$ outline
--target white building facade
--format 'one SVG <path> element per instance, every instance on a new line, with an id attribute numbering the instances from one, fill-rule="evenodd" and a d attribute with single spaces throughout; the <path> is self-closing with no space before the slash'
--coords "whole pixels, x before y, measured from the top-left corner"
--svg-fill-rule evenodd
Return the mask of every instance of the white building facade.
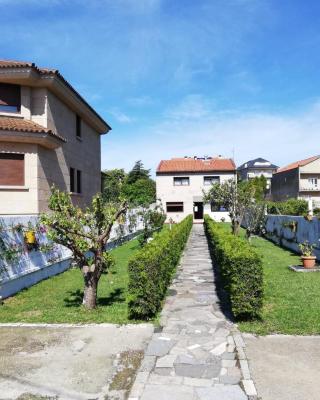
<path id="1" fill-rule="evenodd" d="M 192 157 L 186 157 L 184 158 L 176 158 L 169 160 L 162 160 L 157 168 L 156 177 L 157 198 L 161 201 L 163 207 L 167 215 L 166 223 L 172 221 L 179 222 L 187 216 L 192 214 L 195 222 L 201 222 L 205 214 L 207 214 L 217 221 L 230 221 L 229 214 L 226 210 L 214 203 L 210 204 L 205 204 L 203 200 L 204 192 L 208 191 L 213 183 L 222 183 L 236 178 L 236 168 L 233 160 L 220 157 L 213 158 L 213 157 L 200 158 Z"/>

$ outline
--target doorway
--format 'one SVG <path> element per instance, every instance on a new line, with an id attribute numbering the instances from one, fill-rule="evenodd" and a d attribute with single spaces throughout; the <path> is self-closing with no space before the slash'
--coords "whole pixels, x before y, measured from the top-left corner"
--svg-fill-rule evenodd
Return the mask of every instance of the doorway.
<path id="1" fill-rule="evenodd" d="M 203 210 L 204 212 L 203 202 L 195 202 L 194 205 L 194 219 L 203 219 Z"/>

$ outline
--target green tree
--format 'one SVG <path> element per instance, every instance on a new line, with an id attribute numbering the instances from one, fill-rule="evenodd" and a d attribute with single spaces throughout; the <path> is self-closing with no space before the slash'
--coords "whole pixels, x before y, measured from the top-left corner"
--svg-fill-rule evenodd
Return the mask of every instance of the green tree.
<path id="1" fill-rule="evenodd" d="M 249 184 L 254 190 L 254 197 L 257 202 L 265 201 L 264 200 L 267 193 L 267 179 L 262 175 L 263 176 L 253 178 L 249 180 Z"/>
<path id="2" fill-rule="evenodd" d="M 134 183 L 139 180 L 144 179 L 150 179 L 150 170 L 144 168 L 144 166 L 141 160 L 137 161 L 136 160 L 135 164 L 132 169 L 128 174 L 126 182 L 129 185 Z"/>
<path id="3" fill-rule="evenodd" d="M 102 189 L 102 194 L 104 201 L 109 202 L 114 202 L 118 201 L 121 195 L 122 187 L 124 183 L 126 178 L 126 174 L 124 169 L 113 169 L 109 170 L 102 171 L 103 180 Z"/>
<path id="4" fill-rule="evenodd" d="M 148 178 L 149 179 L 140 179 L 131 184 L 125 183 L 122 189 L 122 193 L 128 200 L 128 202 L 134 206 L 146 206 L 156 201 L 156 187 L 155 183 L 152 179 Z"/>
<path id="5" fill-rule="evenodd" d="M 157 205 L 154 209 L 146 208 L 143 207 L 141 211 L 137 214 L 142 218 L 143 224 L 143 230 L 142 234 L 138 238 L 140 246 L 144 246 L 148 241 L 148 240 L 153 234 L 156 230 L 160 230 L 163 226 L 166 218 L 166 215 L 161 205 Z"/>
<path id="6" fill-rule="evenodd" d="M 204 193 L 204 201 L 210 203 L 214 203 L 228 210 L 231 219 L 232 227 L 232 231 L 234 235 L 239 235 L 241 224 L 243 220 L 246 210 L 254 200 L 254 196 L 255 190 L 253 186 L 251 186 L 249 182 L 242 182 L 238 183 L 234 180 L 230 180 L 221 184 L 219 183 L 213 184 L 207 193 Z"/>
<path id="7" fill-rule="evenodd" d="M 113 259 L 109 253 L 105 248 L 111 233 L 111 230 L 115 222 L 124 217 L 127 210 L 127 203 L 104 203 L 100 195 L 95 196 L 90 207 L 83 209 L 73 205 L 69 194 L 53 188 L 49 203 L 49 208 L 51 212 L 41 215 L 41 222 L 48 227 L 48 234 L 50 239 L 70 249 L 74 259 L 82 273 L 84 281 L 84 292 L 83 303 L 88 309 L 92 309 L 96 307 L 97 291 L 99 280 L 103 272 L 108 270 L 113 263 Z"/>

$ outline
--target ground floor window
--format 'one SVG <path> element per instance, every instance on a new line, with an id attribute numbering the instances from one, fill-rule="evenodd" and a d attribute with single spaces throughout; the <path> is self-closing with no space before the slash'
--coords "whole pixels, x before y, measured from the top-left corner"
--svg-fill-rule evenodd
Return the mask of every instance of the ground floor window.
<path id="1" fill-rule="evenodd" d="M 25 182 L 24 174 L 24 154 L 0 153 L 0 186 L 24 186 Z"/>
<path id="2" fill-rule="evenodd" d="M 225 208 L 218 204 L 214 202 L 211 202 L 211 212 L 223 212 L 228 211 Z"/>
<path id="3" fill-rule="evenodd" d="M 182 212 L 184 211 L 184 207 L 183 202 L 167 202 L 166 205 L 166 210 L 168 213 L 171 212 Z"/>

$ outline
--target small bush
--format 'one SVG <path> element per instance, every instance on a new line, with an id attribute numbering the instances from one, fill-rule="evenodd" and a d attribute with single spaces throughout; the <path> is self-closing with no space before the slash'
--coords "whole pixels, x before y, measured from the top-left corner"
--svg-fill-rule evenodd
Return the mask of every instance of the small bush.
<path id="1" fill-rule="evenodd" d="M 286 215 L 301 216 L 305 216 L 308 212 L 308 202 L 302 199 L 289 199 L 289 200 L 282 202 L 267 202 L 267 210 L 268 214 Z"/>
<path id="2" fill-rule="evenodd" d="M 222 279 L 223 285 L 229 296 L 233 315 L 237 318 L 254 318 L 259 316 L 263 302 L 263 278 L 262 259 L 246 240 L 243 238 L 235 236 L 225 230 L 219 223 L 215 223 L 209 216 L 204 216 L 205 228 L 213 257 L 217 263 Z"/>
<path id="3" fill-rule="evenodd" d="M 162 302 L 165 296 L 173 274 L 180 259 L 181 254 L 184 248 L 192 226 L 193 220 L 192 216 L 189 216 L 180 223 L 173 226 L 171 230 L 164 230 L 159 233 L 154 235 L 154 239 L 143 247 L 134 257 L 129 260 L 129 275 L 128 296 L 129 318 L 140 319 L 146 320 L 152 318 L 160 310 Z"/>

